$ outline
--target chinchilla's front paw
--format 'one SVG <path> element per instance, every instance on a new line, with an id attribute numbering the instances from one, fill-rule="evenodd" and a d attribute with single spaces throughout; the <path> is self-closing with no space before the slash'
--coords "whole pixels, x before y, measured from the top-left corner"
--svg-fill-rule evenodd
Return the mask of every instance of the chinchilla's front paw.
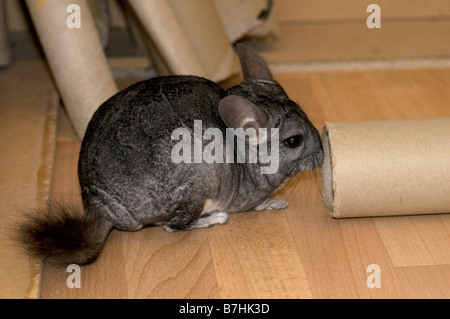
<path id="1" fill-rule="evenodd" d="M 288 202 L 284 200 L 270 200 L 261 204 L 256 207 L 255 208 L 256 211 L 269 210 L 279 210 L 284 209 L 288 207 Z"/>

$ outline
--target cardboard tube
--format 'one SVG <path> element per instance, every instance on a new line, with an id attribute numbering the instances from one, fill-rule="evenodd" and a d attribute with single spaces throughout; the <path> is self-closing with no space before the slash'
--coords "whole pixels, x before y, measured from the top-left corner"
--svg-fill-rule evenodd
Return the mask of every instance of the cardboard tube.
<path id="1" fill-rule="evenodd" d="M 169 0 L 170 5 L 183 28 L 187 37 L 192 45 L 206 73 L 207 78 L 216 81 L 221 81 L 240 71 L 240 66 L 239 61 L 231 44 L 216 7 L 212 0 L 191 0 L 187 1 Z"/>
<path id="2" fill-rule="evenodd" d="M 169 68 L 173 74 L 188 75 L 194 75 L 206 77 L 207 75 L 196 53 L 171 7 L 167 0 L 154 0 L 150 1 L 144 0 L 128 0 L 131 6 L 163 57 Z"/>
<path id="3" fill-rule="evenodd" d="M 212 0 L 193 0 L 187 1 L 165 0 L 128 0 L 130 5 L 144 27 L 152 42 L 151 50 L 153 59 L 158 68 L 165 73 L 181 75 L 195 75 L 205 77 L 214 81 L 222 81 L 234 74 L 239 72 L 239 62 L 226 33 L 217 10 Z"/>
<path id="4" fill-rule="evenodd" d="M 9 65 L 10 61 L 10 51 L 8 35 L 7 27 L 6 12 L 6 4 L 5 0 L 0 0 L 0 67 Z"/>
<path id="5" fill-rule="evenodd" d="M 223 22 L 224 27 L 226 30 L 228 37 L 231 42 L 235 42 L 250 32 L 252 34 L 260 28 L 262 32 L 257 34 L 257 36 L 262 37 L 266 36 L 274 26 L 272 25 L 262 28 L 262 25 L 267 25 L 267 20 L 259 18 L 260 14 L 265 11 L 269 13 L 271 25 L 275 16 L 272 11 L 274 9 L 269 5 L 269 1 L 265 0 L 229 0 L 225 1 L 221 0 L 213 0 Z"/>
<path id="6" fill-rule="evenodd" d="M 439 118 L 437 119 L 420 119 L 353 122 L 325 122 L 322 134 L 325 158 L 321 171 L 323 200 L 326 206 L 330 208 L 332 217 L 338 218 L 426 214 L 450 213 L 450 118 Z"/>
<path id="7" fill-rule="evenodd" d="M 117 88 L 108 64 L 86 0 L 26 0 L 29 11 L 60 93 L 73 125 L 79 137 L 83 137 L 88 124 L 93 114 L 102 103 L 117 92 Z M 79 6 L 81 28 L 69 28 L 67 21 L 75 11 L 67 11 L 72 4 Z"/>
<path id="8" fill-rule="evenodd" d="M 88 5 L 99 35 L 100 40 L 103 48 L 106 48 L 109 42 L 109 28 L 111 23 L 109 15 L 109 4 L 107 0 L 87 0 Z"/>

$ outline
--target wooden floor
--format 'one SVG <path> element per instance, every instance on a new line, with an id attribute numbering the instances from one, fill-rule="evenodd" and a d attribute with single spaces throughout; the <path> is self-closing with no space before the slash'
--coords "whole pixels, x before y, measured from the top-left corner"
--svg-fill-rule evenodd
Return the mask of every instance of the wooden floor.
<path id="1" fill-rule="evenodd" d="M 41 298 L 337 298 L 450 298 L 450 215 L 372 218 L 337 220 L 330 218 L 312 174 L 306 174 L 297 185 L 289 185 L 278 197 L 289 200 L 290 206 L 285 211 L 250 212 L 231 215 L 226 225 L 186 232 L 168 233 L 161 227 L 152 227 L 133 233 L 113 231 L 102 253 L 96 263 L 81 268 L 81 288 L 70 289 L 65 285 L 69 274 L 64 270 L 57 271 L 44 266 L 41 287 Z M 325 120 L 340 121 L 434 117 L 450 117 L 450 69 L 412 70 L 287 74 L 275 75 L 291 97 L 302 105 L 312 121 L 320 130 Z M 81 203 L 80 192 L 76 175 L 77 159 L 80 144 L 63 115 L 60 122 L 51 198 Z M 371 272 L 367 272 L 367 267 L 372 264 L 379 265 L 381 288 L 368 288 L 367 279 Z"/>

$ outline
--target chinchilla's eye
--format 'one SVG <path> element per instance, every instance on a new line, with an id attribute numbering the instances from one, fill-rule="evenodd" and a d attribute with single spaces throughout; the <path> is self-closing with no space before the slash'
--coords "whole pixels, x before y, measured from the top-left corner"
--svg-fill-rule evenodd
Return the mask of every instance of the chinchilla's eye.
<path id="1" fill-rule="evenodd" d="M 296 135 L 291 137 L 290 137 L 285 140 L 284 139 L 284 144 L 289 147 L 292 148 L 293 148 L 297 147 L 301 145 L 303 141 L 303 137 L 300 135 Z"/>

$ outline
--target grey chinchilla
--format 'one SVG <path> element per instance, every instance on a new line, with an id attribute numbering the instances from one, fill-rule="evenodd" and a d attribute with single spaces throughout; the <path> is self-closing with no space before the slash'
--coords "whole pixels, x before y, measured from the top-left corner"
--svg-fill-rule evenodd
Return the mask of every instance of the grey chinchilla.
<path id="1" fill-rule="evenodd" d="M 92 117 L 83 140 L 79 156 L 78 175 L 82 193 L 84 213 L 64 205 L 50 204 L 42 214 L 30 214 L 19 228 L 19 236 L 29 253 L 55 266 L 90 263 L 97 258 L 111 230 L 135 231 L 152 224 L 164 225 L 167 231 L 189 230 L 227 223 L 228 213 L 251 210 L 282 209 L 288 206 L 286 201 L 270 199 L 271 195 L 299 171 L 320 166 L 324 158 L 319 134 L 300 107 L 289 98 L 281 86 L 274 81 L 267 65 L 255 51 L 239 43 L 236 47 L 240 59 L 244 78 L 243 82 L 227 90 L 207 79 L 193 76 L 169 76 L 153 78 L 133 85 L 118 93 L 102 104 Z M 266 128 L 268 133 L 255 136 L 233 136 L 231 141 L 236 144 L 230 161 L 217 162 L 195 161 L 177 162 L 173 160 L 173 150 L 182 138 L 173 138 L 173 132 L 181 127 L 191 135 L 194 144 L 195 121 L 201 124 L 201 133 L 212 127 L 225 135 L 230 128 L 256 129 Z M 237 142 L 243 143 L 248 151 L 252 145 L 260 148 L 264 142 L 268 151 L 274 152 L 274 145 L 278 145 L 279 161 L 274 173 L 262 175 L 261 170 L 267 163 L 237 160 Z M 202 147 L 212 141 L 202 140 Z M 230 138 L 224 138 L 223 143 L 229 142 Z"/>

